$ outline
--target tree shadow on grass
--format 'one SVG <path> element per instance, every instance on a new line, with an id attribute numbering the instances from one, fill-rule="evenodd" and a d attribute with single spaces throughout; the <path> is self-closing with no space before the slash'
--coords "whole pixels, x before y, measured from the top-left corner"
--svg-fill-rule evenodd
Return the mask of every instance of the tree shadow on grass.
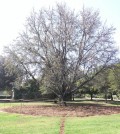
<path id="1" fill-rule="evenodd" d="M 120 101 L 108 101 L 109 104 L 120 106 Z"/>
<path id="2" fill-rule="evenodd" d="M 105 100 L 92 100 L 94 101 L 88 100 L 75 100 L 77 101 L 72 101 L 67 103 L 68 106 L 108 106 L 108 104 L 111 104 L 113 106 L 120 106 L 120 101 L 114 101 L 108 100 L 106 104 Z"/>

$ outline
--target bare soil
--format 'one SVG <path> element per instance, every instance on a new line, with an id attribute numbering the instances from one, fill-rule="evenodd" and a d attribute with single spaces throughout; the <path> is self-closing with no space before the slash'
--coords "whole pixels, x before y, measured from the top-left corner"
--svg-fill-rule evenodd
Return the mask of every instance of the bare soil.
<path id="1" fill-rule="evenodd" d="M 65 121 L 65 118 L 67 117 L 62 117 L 61 119 L 60 130 L 60 134 L 64 134 Z"/>
<path id="2" fill-rule="evenodd" d="M 71 105 L 64 107 L 66 106 L 56 106 L 58 105 L 52 106 L 42 106 L 38 105 L 32 106 L 24 106 L 26 105 L 20 106 L 16 106 L 3 109 L 1 109 L 7 112 L 13 113 L 17 113 L 30 115 L 41 116 L 57 116 L 66 117 L 64 116 L 72 117 L 76 117 L 74 116 L 81 117 L 90 116 L 101 115 L 105 115 L 116 114 L 120 113 L 120 107 L 114 106 L 106 106 L 96 105 L 92 105 L 88 104 L 90 105 L 81 105 L 79 106 Z"/>

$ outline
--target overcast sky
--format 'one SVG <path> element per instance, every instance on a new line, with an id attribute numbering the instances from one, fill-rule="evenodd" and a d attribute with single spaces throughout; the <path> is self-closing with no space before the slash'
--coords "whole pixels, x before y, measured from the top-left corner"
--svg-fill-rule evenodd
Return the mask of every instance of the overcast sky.
<path id="1" fill-rule="evenodd" d="M 120 48 L 120 16 L 119 18 L 120 10 L 120 0 L 0 0 L 0 53 L 2 53 L 3 46 L 9 45 L 18 35 L 18 33 L 22 31 L 23 28 L 24 30 L 24 26 L 26 18 L 27 17 L 31 14 L 30 13 L 33 9 L 38 10 L 42 7 L 56 6 L 55 5 L 55 3 L 58 2 L 65 2 L 68 6 L 77 10 L 81 10 L 83 3 L 85 7 L 92 7 L 95 9 L 99 9 L 101 18 L 104 21 L 108 21 L 106 22 L 110 25 L 113 25 L 117 30 L 116 29 L 115 40 L 116 42 L 118 47 Z"/>

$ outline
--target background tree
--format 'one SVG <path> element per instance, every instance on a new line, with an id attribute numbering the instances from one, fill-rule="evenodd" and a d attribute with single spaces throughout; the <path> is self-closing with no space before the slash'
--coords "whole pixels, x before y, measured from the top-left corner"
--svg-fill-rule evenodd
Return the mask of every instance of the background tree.
<path id="1" fill-rule="evenodd" d="M 106 67 L 103 71 L 99 73 L 99 74 L 96 78 L 98 81 L 99 79 L 98 87 L 100 90 L 100 92 L 104 94 L 104 97 L 107 104 L 108 97 L 110 86 L 109 79 L 108 81 L 109 72 L 109 68 Z"/>
<path id="2" fill-rule="evenodd" d="M 91 102 L 93 99 L 94 95 L 98 94 L 99 93 L 99 89 L 98 84 L 96 80 L 97 79 L 93 79 L 93 80 L 89 82 L 85 85 L 83 87 L 81 91 L 83 94 L 89 94 L 90 96 Z"/>
<path id="3" fill-rule="evenodd" d="M 14 86 L 16 85 L 17 90 L 22 80 L 22 70 L 20 70 L 20 68 L 16 66 L 11 62 L 10 58 L 1 56 L 0 59 L 0 90 L 8 92 L 11 92 L 13 88 L 13 84 Z"/>
<path id="4" fill-rule="evenodd" d="M 110 83 L 111 90 L 112 92 L 111 93 L 111 97 L 113 93 L 114 94 L 118 96 L 119 96 L 120 90 L 120 64 L 118 63 L 114 63 L 116 64 L 112 65 L 110 71 L 109 69 L 109 74 L 108 78 Z"/>
<path id="5" fill-rule="evenodd" d="M 106 103 L 108 98 L 110 98 L 113 102 L 113 95 L 117 95 L 119 90 L 118 82 L 117 82 L 115 74 L 116 70 L 118 72 L 115 68 L 116 64 L 111 64 L 113 65 L 110 65 L 103 70 L 103 71 L 99 73 L 95 79 L 98 81 L 97 88 L 101 89 L 100 90 L 100 93 L 103 93 L 105 97 Z"/>
<path id="6" fill-rule="evenodd" d="M 52 92 L 57 96 L 63 101 L 70 95 L 80 88 L 95 77 L 104 68 L 110 63 L 114 56 L 116 51 L 114 47 L 114 43 L 113 36 L 115 30 L 112 26 L 108 28 L 105 23 L 102 23 L 100 19 L 99 12 L 91 9 L 83 8 L 79 13 L 75 13 L 74 11 L 69 9 L 65 4 L 57 4 L 55 8 L 50 9 L 46 10 L 47 9 L 41 9 L 38 13 L 34 11 L 27 20 L 25 31 L 18 37 L 12 47 L 8 49 L 9 54 L 13 57 L 16 62 L 20 64 L 33 79 L 37 76 L 43 79 L 43 84 L 46 88 L 48 90 Z M 79 85 L 75 83 L 80 80 L 81 81 Z"/>

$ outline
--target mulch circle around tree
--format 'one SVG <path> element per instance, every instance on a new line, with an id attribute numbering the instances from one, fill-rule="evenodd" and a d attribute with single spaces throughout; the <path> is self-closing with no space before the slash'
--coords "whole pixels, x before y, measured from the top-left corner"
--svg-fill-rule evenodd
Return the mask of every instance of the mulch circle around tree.
<path id="1" fill-rule="evenodd" d="M 120 107 L 114 106 L 109 106 L 93 105 L 89 105 L 73 106 L 66 106 L 68 107 L 62 106 L 46 106 L 36 105 L 32 106 L 24 105 L 22 106 L 16 106 L 3 109 L 3 110 L 7 112 L 14 113 L 24 114 L 38 116 L 61 116 L 76 117 L 74 116 L 79 117 L 93 116 L 98 115 L 105 115 L 116 114 L 120 113 Z"/>

